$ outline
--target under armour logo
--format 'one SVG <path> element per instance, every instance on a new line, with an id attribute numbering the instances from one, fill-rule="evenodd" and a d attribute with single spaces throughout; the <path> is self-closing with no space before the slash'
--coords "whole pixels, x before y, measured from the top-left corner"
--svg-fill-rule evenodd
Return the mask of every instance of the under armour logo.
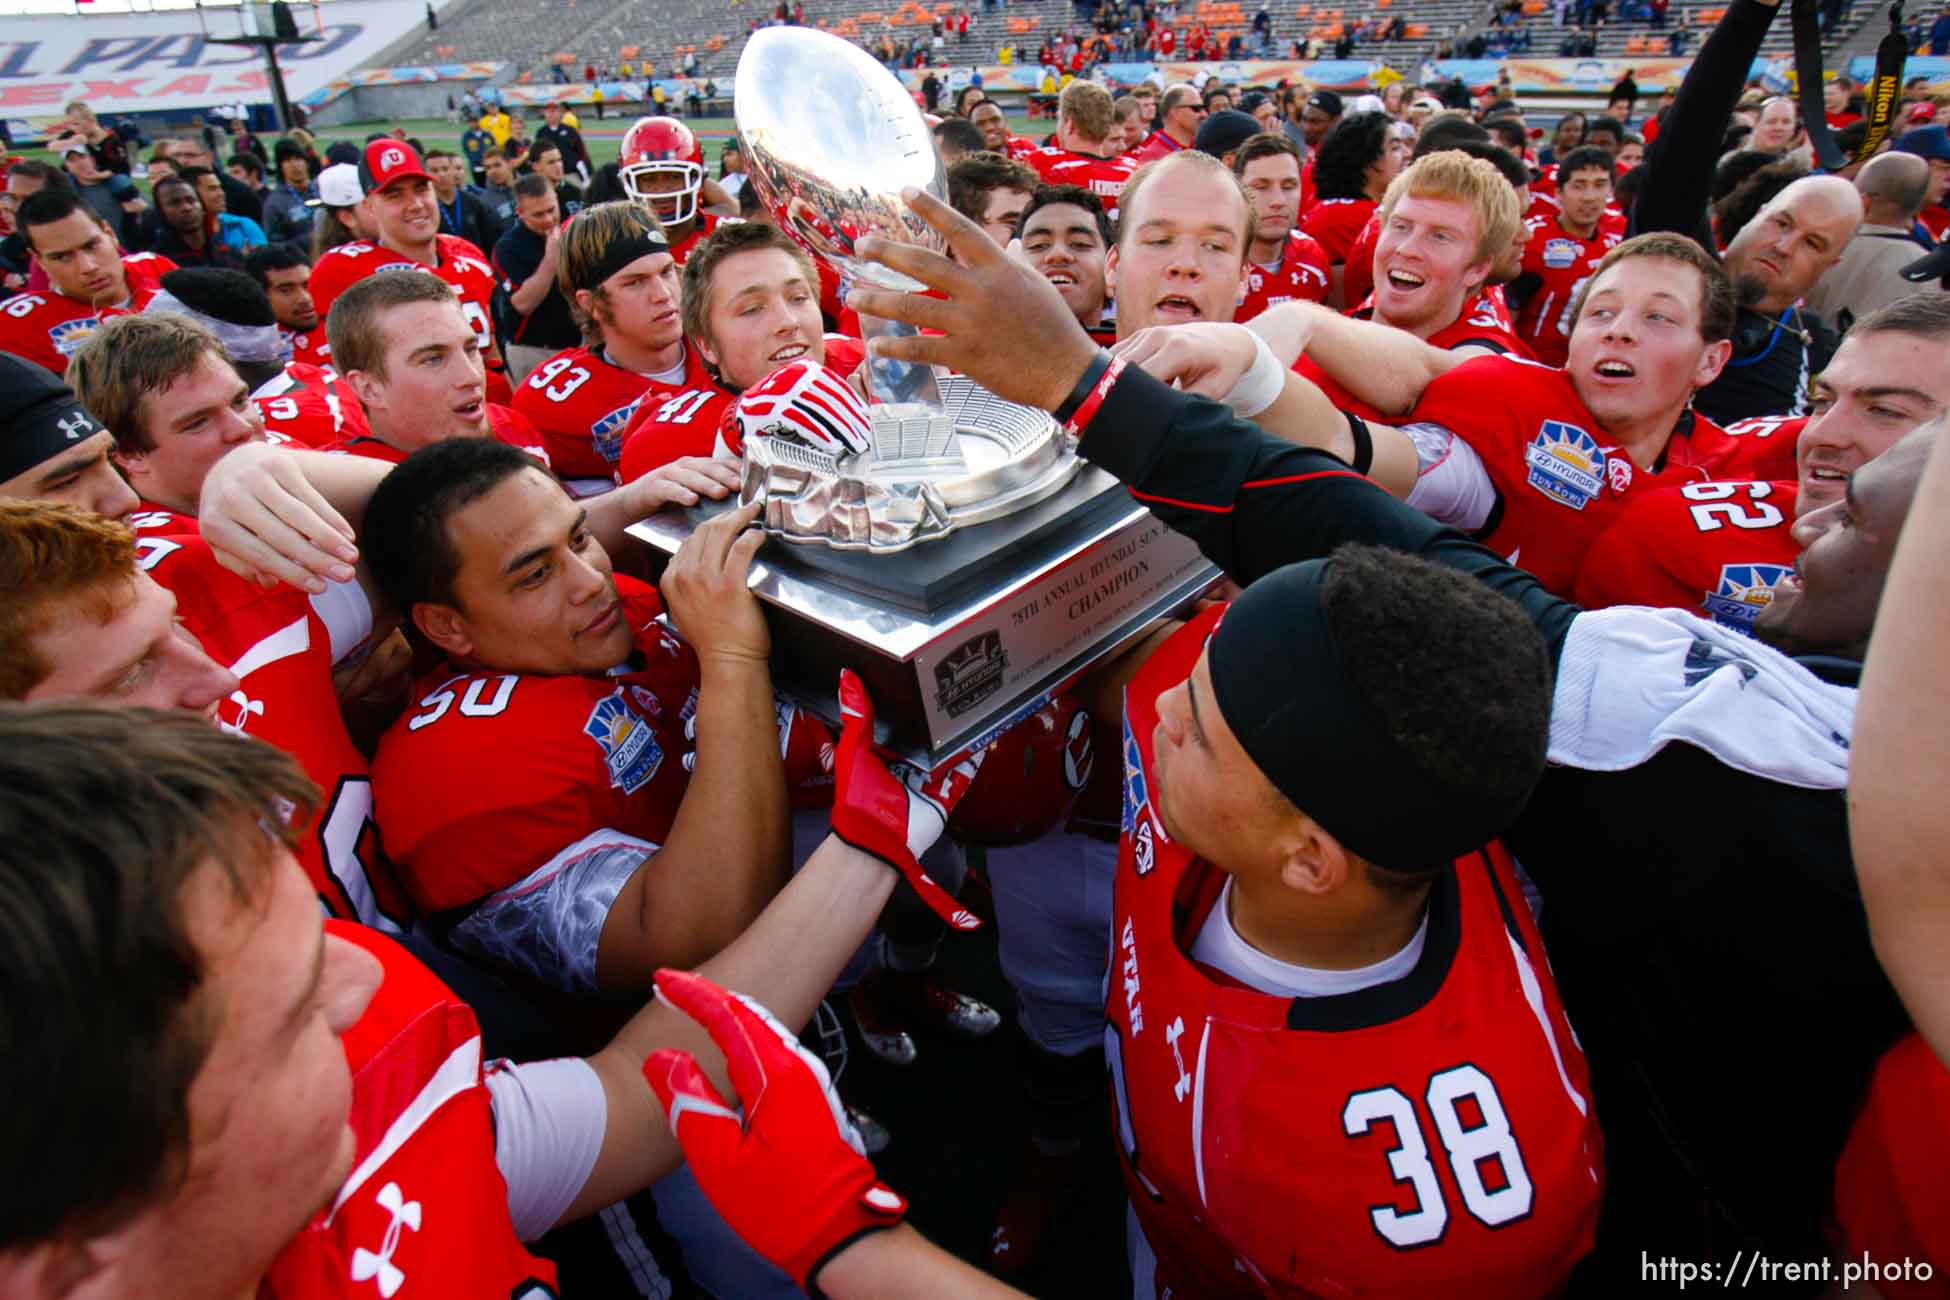
<path id="1" fill-rule="evenodd" d="M 241 689 L 231 693 L 228 702 L 236 707 L 236 713 L 233 719 L 226 719 L 220 713 L 217 720 L 220 728 L 230 734 L 239 735 L 245 732 L 253 716 L 262 717 L 265 712 L 265 704 L 261 701 L 249 698 Z"/>
<path id="2" fill-rule="evenodd" d="M 96 427 L 88 415 L 82 412 L 77 412 L 71 415 L 62 417 L 57 420 L 57 425 L 69 441 L 77 440 L 94 432 Z"/>
<path id="3" fill-rule="evenodd" d="M 362 1247 L 354 1250 L 351 1262 L 351 1279 L 355 1282 L 374 1280 L 381 1296 L 389 1300 L 405 1282 L 405 1273 L 391 1262 L 400 1242 L 403 1227 L 418 1231 L 423 1220 L 420 1202 L 406 1200 L 397 1182 L 388 1182 L 376 1196 L 376 1203 L 392 1216 L 377 1254 Z"/>
<path id="4" fill-rule="evenodd" d="M 1191 1089 L 1192 1077 L 1185 1069 L 1179 1042 L 1185 1031 L 1184 1021 L 1180 1017 L 1174 1019 L 1165 1029 L 1165 1038 L 1171 1050 L 1178 1073 L 1178 1077 L 1174 1084 L 1174 1093 L 1177 1101 L 1183 1102 Z"/>

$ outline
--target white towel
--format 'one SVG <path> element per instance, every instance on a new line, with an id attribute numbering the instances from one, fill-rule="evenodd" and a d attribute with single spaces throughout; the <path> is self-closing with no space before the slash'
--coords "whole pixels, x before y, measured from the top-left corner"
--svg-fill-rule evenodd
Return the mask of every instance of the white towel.
<path id="1" fill-rule="evenodd" d="M 1597 771 L 1622 770 L 1642 763 L 1670 742 L 1690 743 L 1740 771 L 1795 786 L 1817 789 L 1845 789 L 1856 689 L 1828 684 L 1790 657 L 1743 634 L 1680 610 L 1615 607 L 1576 616 L 1560 658 L 1552 713 L 1549 758 L 1553 763 Z"/>

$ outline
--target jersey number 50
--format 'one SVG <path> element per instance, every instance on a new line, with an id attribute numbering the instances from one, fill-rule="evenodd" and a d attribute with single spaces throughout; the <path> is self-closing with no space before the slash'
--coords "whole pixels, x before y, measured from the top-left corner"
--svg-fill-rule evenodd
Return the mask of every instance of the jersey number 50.
<path id="1" fill-rule="evenodd" d="M 1534 1190 L 1513 1132 L 1492 1080 L 1475 1065 L 1460 1065 L 1432 1075 L 1424 1098 L 1469 1214 L 1492 1229 L 1528 1215 Z M 1415 1198 L 1415 1208 L 1404 1211 L 1390 1204 L 1373 1207 L 1369 1213 L 1376 1232 L 1393 1246 L 1406 1250 L 1438 1242 L 1445 1233 L 1450 1214 L 1413 1101 L 1393 1086 L 1354 1093 L 1345 1102 L 1342 1119 L 1344 1130 L 1351 1138 L 1367 1134 L 1378 1120 L 1390 1123 L 1399 1144 L 1387 1153 L 1393 1180 L 1409 1189 Z M 1492 1169 L 1500 1170 L 1500 1183 L 1493 1190 L 1485 1178 Z"/>

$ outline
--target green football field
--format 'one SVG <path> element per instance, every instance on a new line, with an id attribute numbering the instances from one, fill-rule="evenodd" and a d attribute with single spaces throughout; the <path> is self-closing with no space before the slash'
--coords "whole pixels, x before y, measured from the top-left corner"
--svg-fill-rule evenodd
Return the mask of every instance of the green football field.
<path id="1" fill-rule="evenodd" d="M 409 137 L 416 138 L 428 147 L 446 147 L 457 151 L 463 127 L 443 118 L 422 118 L 317 128 L 315 135 L 325 143 L 343 139 L 359 142 L 372 133 L 402 126 Z M 599 120 L 584 105 L 580 128 L 597 166 L 617 158 L 622 137 L 636 116 L 611 114 Z M 702 139 L 708 161 L 715 165 L 721 145 L 734 135 L 734 123 L 730 117 L 684 119 Z M 1009 118 L 1010 131 L 1020 135 L 1043 135 L 1052 128 L 1049 120 L 1016 115 Z M 37 157 L 58 165 L 58 160 L 41 149 L 22 149 L 23 156 Z M 541 122 L 540 111 L 530 111 L 525 118 L 532 132 Z"/>

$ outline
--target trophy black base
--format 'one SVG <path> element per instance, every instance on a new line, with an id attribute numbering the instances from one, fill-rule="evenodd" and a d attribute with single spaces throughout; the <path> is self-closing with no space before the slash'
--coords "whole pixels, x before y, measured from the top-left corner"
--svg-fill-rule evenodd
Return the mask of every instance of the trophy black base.
<path id="1" fill-rule="evenodd" d="M 842 667 L 858 672 L 875 699 L 881 741 L 900 756 L 930 768 L 998 734 L 1143 627 L 1193 598 L 1219 575 L 1189 541 L 1165 528 L 1109 475 L 1086 466 L 1061 492 L 1019 511 L 890 555 L 774 540 L 762 550 L 751 587 L 765 605 L 774 643 L 774 683 L 818 715 L 838 723 L 836 684 Z M 717 504 L 684 512 L 667 511 L 632 527 L 631 533 L 665 553 L 674 552 L 695 525 L 728 506 Z"/>

